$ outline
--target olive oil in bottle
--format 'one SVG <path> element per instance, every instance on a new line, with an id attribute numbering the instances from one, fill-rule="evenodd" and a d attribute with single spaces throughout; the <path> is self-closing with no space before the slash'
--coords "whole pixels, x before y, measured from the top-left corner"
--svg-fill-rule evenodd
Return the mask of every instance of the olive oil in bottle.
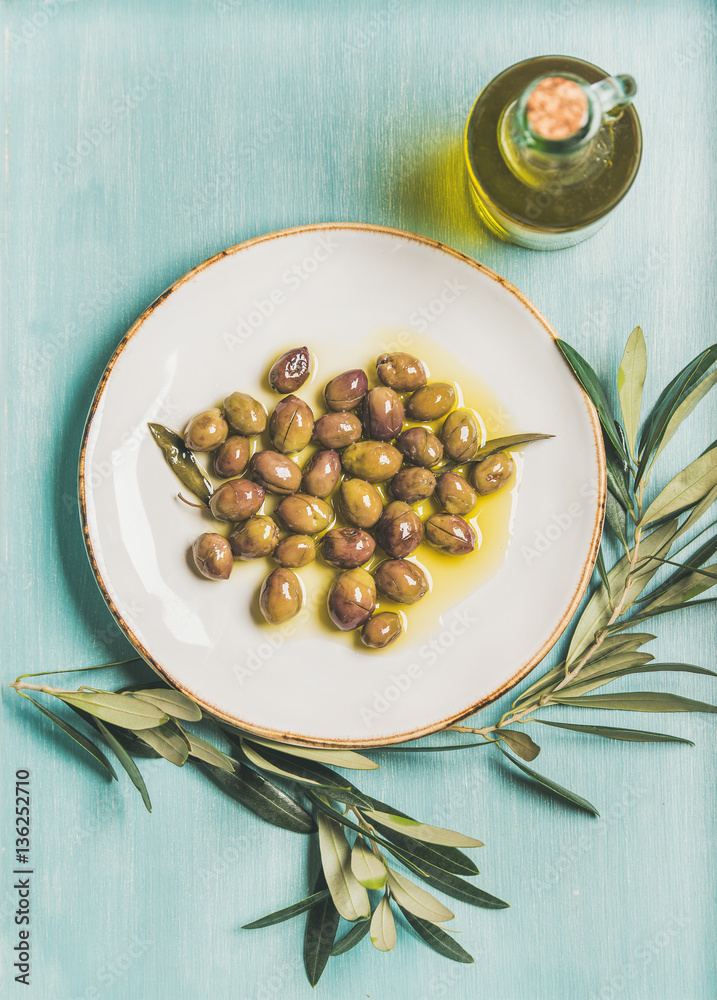
<path id="1" fill-rule="evenodd" d="M 610 77 L 591 63 L 565 56 L 547 56 L 519 62 L 501 73 L 486 86 L 474 104 L 466 126 L 464 149 L 472 198 L 483 223 L 500 238 L 533 249 L 558 249 L 574 245 L 594 234 L 632 185 L 640 163 L 642 140 L 639 118 L 631 102 L 637 88 L 631 76 Z"/>

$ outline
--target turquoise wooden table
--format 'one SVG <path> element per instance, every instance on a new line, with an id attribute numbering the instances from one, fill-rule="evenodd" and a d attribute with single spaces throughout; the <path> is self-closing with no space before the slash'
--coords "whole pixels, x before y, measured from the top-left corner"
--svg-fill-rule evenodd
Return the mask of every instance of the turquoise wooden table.
<path id="1" fill-rule="evenodd" d="M 3 872 L 3 997 L 29 996 L 38 1000 L 194 1000 L 200 996 L 267 1000 L 311 997 L 301 964 L 302 919 L 252 934 L 239 925 L 304 895 L 306 840 L 264 824 L 215 792 L 198 774 L 157 761 L 144 767 L 155 807 L 150 817 L 127 780 L 110 788 L 51 726 L 5 686 L 17 673 L 122 659 L 130 650 L 104 606 L 86 560 L 77 516 L 75 474 L 80 436 L 92 393 L 112 350 L 131 323 L 167 285 L 209 255 L 249 237 L 302 223 L 339 220 L 376 222 L 428 234 L 473 255 L 515 283 L 603 375 L 614 369 L 629 331 L 640 322 L 649 343 L 650 398 L 698 351 L 714 340 L 717 139 L 712 128 L 717 20 L 709 0 L 592 0 L 370 2 L 366 0 L 154 0 L 15 0 L 3 3 L 5 191 L 3 266 L 3 605 L 3 841 L 10 845 L 12 784 L 18 767 L 31 770 L 33 799 L 32 986 L 13 982 L 13 861 L 6 849 Z M 484 752 L 381 757 L 382 769 L 363 780 L 367 790 L 422 817 L 481 837 L 481 884 L 513 905 L 497 913 L 455 904 L 463 944 L 477 958 L 474 966 L 452 965 L 405 931 L 390 956 L 364 946 L 330 963 L 317 994 L 337 1000 L 494 997 L 503 1000 L 707 999 L 716 993 L 714 716 L 673 716 L 608 719 L 688 736 L 697 747 L 619 744 L 570 734 L 544 738 L 541 770 L 596 802 L 603 815 L 598 821 L 533 791 Z M 544 255 L 501 244 L 480 230 L 467 203 L 460 154 L 461 129 L 476 93 L 497 71 L 517 60 L 551 51 L 572 54 L 637 78 L 646 152 L 635 187 L 600 234 L 574 249 Z M 715 616 L 707 610 L 674 616 L 659 628 L 658 658 L 714 665 Z M 715 404 L 708 399 L 666 453 L 666 472 L 676 471 L 685 446 L 696 454 L 714 438 Z M 678 690 L 689 697 L 715 701 L 712 678 L 683 675 Z M 104 683 L 132 676 L 117 670 Z"/>

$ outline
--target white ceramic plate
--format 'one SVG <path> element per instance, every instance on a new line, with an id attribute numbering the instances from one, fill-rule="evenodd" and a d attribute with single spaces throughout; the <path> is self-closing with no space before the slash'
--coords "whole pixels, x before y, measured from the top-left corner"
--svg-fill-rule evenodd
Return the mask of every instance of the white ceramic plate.
<path id="1" fill-rule="evenodd" d="M 128 639 L 158 672 L 210 712 L 265 738 L 338 746 L 368 746 L 403 741 L 441 729 L 501 695 L 529 672 L 557 640 L 576 608 L 589 579 L 599 542 L 604 502 L 604 456 L 595 412 L 554 344 L 551 328 L 525 297 L 499 276 L 458 252 L 428 239 L 374 225 L 318 225 L 277 233 L 239 245 L 208 260 L 180 279 L 145 312 L 120 343 L 100 382 L 86 428 L 80 463 L 80 505 L 89 557 L 106 602 Z M 550 432 L 555 439 L 533 444 L 518 456 L 520 482 L 510 493 L 503 536 L 483 546 L 494 553 L 471 576 L 456 570 L 457 591 L 410 610 L 408 634 L 382 653 L 367 652 L 351 637 L 315 626 L 321 607 L 297 624 L 272 629 L 256 616 L 256 593 L 268 563 L 237 564 L 229 582 L 211 584 L 188 566 L 187 553 L 193 538 L 210 527 L 206 516 L 175 499 L 179 484 L 146 429 L 149 420 L 180 429 L 191 415 L 238 389 L 272 402 L 265 376 L 270 365 L 286 348 L 307 344 L 319 362 L 316 382 L 306 388 L 311 403 L 327 378 L 350 367 L 365 366 L 382 349 L 428 350 L 432 377 L 488 386 L 482 396 L 488 430 Z"/>

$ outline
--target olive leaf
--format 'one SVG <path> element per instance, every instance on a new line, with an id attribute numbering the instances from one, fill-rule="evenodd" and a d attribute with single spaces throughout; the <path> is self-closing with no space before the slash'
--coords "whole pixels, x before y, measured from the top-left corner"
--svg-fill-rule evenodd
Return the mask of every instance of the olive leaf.
<path id="1" fill-rule="evenodd" d="M 717 451 L 710 451 L 698 458 L 672 479 L 655 498 L 641 518 L 640 522 L 643 526 L 674 513 L 685 506 L 697 503 L 717 486 Z"/>
<path id="2" fill-rule="evenodd" d="M 667 425 L 655 455 L 656 460 L 674 435 L 683 421 L 689 416 L 702 399 L 717 383 L 717 371 L 714 371 L 704 377 L 675 410 Z"/>
<path id="3" fill-rule="evenodd" d="M 169 717 L 158 707 L 145 702 L 134 700 L 132 696 L 100 691 L 51 691 L 56 697 L 70 705 L 80 708 L 99 719 L 134 731 L 149 728 L 154 728 L 167 722 Z"/>
<path id="4" fill-rule="evenodd" d="M 637 434 L 639 428 L 642 397 L 647 367 L 646 343 L 641 329 L 638 325 L 632 332 L 627 342 L 617 376 L 618 391 L 628 445 L 631 453 L 635 455 Z"/>
<path id="5" fill-rule="evenodd" d="M 316 986 L 325 968 L 332 951 L 340 917 L 330 894 L 313 905 L 309 910 L 304 939 L 304 964 L 307 977 L 312 987 Z M 327 888 L 323 872 L 319 872 L 313 893 L 320 893 Z"/>
<path id="6" fill-rule="evenodd" d="M 248 761 L 261 770 L 276 774 L 287 779 L 316 786 L 320 783 L 309 778 L 299 776 L 288 771 L 272 763 L 260 754 L 244 739 L 240 739 L 239 743 L 240 747 Z"/>
<path id="7" fill-rule="evenodd" d="M 422 861 L 420 867 L 413 860 L 402 855 L 394 849 L 388 848 L 406 867 L 429 885 L 436 888 L 452 897 L 479 907 L 494 909 L 508 908 L 510 904 L 486 892 L 456 875 L 442 871 Z"/>
<path id="8" fill-rule="evenodd" d="M 242 926 L 242 929 L 258 929 L 270 926 L 290 919 L 306 911 L 316 904 L 331 896 L 328 889 L 323 889 L 310 895 L 295 903 Z"/>
<path id="9" fill-rule="evenodd" d="M 606 671 L 592 675 L 584 680 L 582 670 L 576 681 L 566 686 L 563 690 L 572 697 L 583 695 L 595 689 L 627 676 L 639 673 L 684 672 L 706 674 L 717 676 L 713 671 L 690 664 L 674 663 L 660 663 L 650 662 L 621 668 L 612 672 Z"/>
<path id="10" fill-rule="evenodd" d="M 197 497 L 204 505 L 208 504 L 213 492 L 211 484 L 200 468 L 193 453 L 187 449 L 182 438 L 173 431 L 158 423 L 147 423 L 154 439 L 163 452 L 168 464 L 183 485 Z"/>
<path id="11" fill-rule="evenodd" d="M 479 870 L 471 858 L 455 847 L 424 842 L 413 839 L 407 832 L 399 832 L 383 825 L 374 817 L 371 824 L 404 854 L 408 854 L 423 864 L 428 864 L 446 873 L 471 875 L 479 874 Z M 402 812 L 373 798 L 372 803 L 375 810 L 384 811 L 403 818 L 411 819 Z"/>
<path id="12" fill-rule="evenodd" d="M 497 729 L 495 733 L 496 738 L 501 739 L 519 756 L 524 760 L 531 761 L 535 759 L 539 754 L 541 748 L 532 740 L 528 734 L 522 731 L 506 729 L 505 730 Z"/>
<path id="13" fill-rule="evenodd" d="M 401 815 L 375 810 L 365 810 L 364 814 L 371 820 L 376 820 L 384 826 L 405 834 L 414 839 L 434 844 L 458 847 L 477 847 L 484 846 L 480 841 L 452 831 L 422 823 Z"/>
<path id="14" fill-rule="evenodd" d="M 133 731 L 137 737 L 144 740 L 164 758 L 177 766 L 182 766 L 187 760 L 189 753 L 189 747 L 187 742 L 180 733 L 165 725 L 160 727 Z"/>
<path id="15" fill-rule="evenodd" d="M 363 838 L 357 837 L 351 852 L 351 869 L 357 881 L 367 889 L 378 890 L 384 888 L 387 878 L 387 873 L 385 865 L 373 852 Z"/>
<path id="16" fill-rule="evenodd" d="M 647 606 L 647 610 L 631 616 L 614 627 L 618 628 L 628 628 L 657 616 L 682 610 L 699 605 L 714 604 L 717 598 L 706 598 L 708 599 L 692 600 L 663 605 L 658 601 L 654 607 Z"/>
<path id="17" fill-rule="evenodd" d="M 592 804 L 582 797 L 521 763 L 501 747 L 500 743 L 495 743 L 498 750 L 511 761 L 514 765 L 539 784 L 547 788 L 554 793 L 595 816 L 599 818 L 599 813 Z M 555 696 L 554 700 L 560 703 L 571 703 Z M 580 699 L 570 699 L 576 702 Z"/>
<path id="18" fill-rule="evenodd" d="M 363 920 L 355 923 L 344 937 L 335 944 L 330 953 L 331 957 L 337 956 L 346 953 L 356 946 L 366 935 L 369 931 L 370 927 L 370 920 Z"/>
<path id="19" fill-rule="evenodd" d="M 391 894 L 399 905 L 419 917 L 434 923 L 441 923 L 454 919 L 454 914 L 431 894 L 422 889 L 393 869 L 388 867 L 388 884 Z"/>
<path id="20" fill-rule="evenodd" d="M 625 452 L 607 397 L 598 376 L 589 364 L 571 345 L 556 337 L 556 343 L 571 367 L 595 407 L 605 432 L 618 453 L 627 461 L 628 457 Z"/>
<path id="21" fill-rule="evenodd" d="M 596 568 L 602 583 L 607 589 L 609 593 L 609 581 L 606 566 L 604 560 L 602 545 L 601 547 L 599 547 L 596 559 Z"/>
<path id="22" fill-rule="evenodd" d="M 471 460 L 473 462 L 479 462 L 492 455 L 502 451 L 517 449 L 527 444 L 535 441 L 553 438 L 554 434 L 534 433 L 532 434 L 517 434 L 500 437 L 486 442 L 476 453 Z"/>
<path id="23" fill-rule="evenodd" d="M 425 753 L 444 752 L 468 749 L 476 747 L 489 746 L 491 741 L 487 740 L 478 742 L 455 744 L 447 744 L 435 746 L 417 747 L 400 745 L 386 746 L 371 748 L 370 752 L 374 753 L 393 752 L 418 753 Z"/>
<path id="24" fill-rule="evenodd" d="M 178 728 L 187 742 L 190 756 L 199 761 L 230 772 L 234 770 L 233 760 L 213 744 L 193 734 L 177 724 Z"/>
<path id="25" fill-rule="evenodd" d="M 630 486 L 630 465 L 614 448 L 609 440 L 605 442 L 606 476 L 608 488 L 613 494 L 621 506 L 630 511 L 634 510 L 634 502 Z M 623 449 L 627 451 L 627 442 L 623 438 L 623 432 L 621 426 L 617 424 L 617 430 L 623 444 Z"/>
<path id="26" fill-rule="evenodd" d="M 248 808 L 261 818 L 272 824 L 296 833 L 305 834 L 315 832 L 316 826 L 312 817 L 290 796 L 247 766 L 237 762 L 232 772 L 206 762 L 200 762 L 199 766 L 222 791 Z"/>
<path id="27" fill-rule="evenodd" d="M 627 537 L 627 523 L 626 512 L 624 508 L 618 501 L 610 490 L 606 491 L 605 506 L 605 517 L 607 522 L 613 533 L 622 544 L 627 551 L 629 545 Z M 609 593 L 610 589 L 609 578 L 604 581 Z"/>
<path id="28" fill-rule="evenodd" d="M 152 811 L 150 798 L 143 778 L 133 759 L 118 740 L 104 724 L 100 718 L 96 718 L 96 725 L 132 782 L 140 793 L 144 804 L 148 812 Z"/>
<path id="29" fill-rule="evenodd" d="M 717 706 L 665 692 L 639 691 L 592 696 L 572 697 L 557 695 L 553 699 L 556 703 L 585 708 L 596 708 L 654 713 L 691 712 L 717 713 Z"/>
<path id="30" fill-rule="evenodd" d="M 186 696 L 177 691 L 160 688 L 135 690 L 131 692 L 132 697 L 149 703 L 157 707 L 169 716 L 187 721 L 201 721 L 202 713 L 199 707 Z"/>
<path id="31" fill-rule="evenodd" d="M 399 907 L 410 925 L 423 940 L 434 950 L 443 956 L 454 961 L 466 964 L 472 964 L 474 960 L 471 955 L 467 952 L 445 931 L 431 922 L 423 920 L 402 907 Z"/>
<path id="32" fill-rule="evenodd" d="M 388 895 L 384 894 L 374 912 L 370 922 L 370 941 L 376 949 L 383 952 L 391 951 L 395 947 L 397 938 L 395 924 L 389 901 Z"/>
<path id="33" fill-rule="evenodd" d="M 90 740 L 82 733 L 62 718 L 40 704 L 28 694 L 22 694 L 29 701 L 45 716 L 69 736 L 98 762 L 111 776 L 114 780 L 118 780 L 117 774 L 105 754 Z"/>
<path id="34" fill-rule="evenodd" d="M 279 751 L 286 754 L 346 769 L 366 770 L 377 769 L 379 765 L 360 754 L 354 751 L 346 750 L 325 750 L 320 748 L 306 747 L 300 747 L 288 744 L 282 744 L 247 735 L 246 739 L 255 744 Z"/>
<path id="35" fill-rule="evenodd" d="M 693 525 L 697 523 L 706 512 L 717 500 L 717 486 L 711 490 L 695 505 L 690 508 L 690 513 L 678 530 L 677 535 L 680 536 L 689 530 Z"/>
<path id="36" fill-rule="evenodd" d="M 325 877 L 335 906 L 341 916 L 350 921 L 369 918 L 371 910 L 367 890 L 352 873 L 350 848 L 341 826 L 324 814 L 319 812 L 318 819 L 320 853 Z"/>
<path id="37" fill-rule="evenodd" d="M 691 571 L 703 566 L 706 561 L 717 552 L 717 534 L 716 534 L 691 554 L 679 567 L 676 572 L 670 575 L 663 583 L 648 594 L 641 597 L 637 603 L 642 603 L 655 600 L 675 585 L 688 577 Z M 702 575 L 706 583 L 708 577 L 704 577 L 704 573 L 709 573 L 709 570 L 705 570 Z"/>
<path id="38" fill-rule="evenodd" d="M 634 742 L 676 742 L 685 743 L 694 746 L 693 742 L 684 738 L 665 734 L 607 726 L 596 726 L 555 722 L 533 717 L 530 721 L 548 726 L 621 741 Z"/>
<path id="39" fill-rule="evenodd" d="M 690 572 L 686 575 L 682 576 L 672 583 L 655 598 L 648 594 L 650 599 L 645 610 L 653 612 L 666 606 L 686 603 L 715 586 L 716 581 L 712 576 L 717 570 L 717 564 L 713 564 L 706 567 Z"/>

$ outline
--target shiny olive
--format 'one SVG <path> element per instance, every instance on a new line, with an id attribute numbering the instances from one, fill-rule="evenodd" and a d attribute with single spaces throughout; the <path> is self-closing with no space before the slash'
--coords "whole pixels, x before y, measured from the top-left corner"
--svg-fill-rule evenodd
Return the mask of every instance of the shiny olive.
<path id="1" fill-rule="evenodd" d="M 361 401 L 368 389 L 368 379 L 366 373 L 360 369 L 353 369 L 336 376 L 327 383 L 324 394 L 327 407 L 332 411 L 347 411 L 355 409 Z"/>
<path id="2" fill-rule="evenodd" d="M 423 538 L 423 526 L 421 520 L 413 509 L 407 503 L 400 501 L 394 501 L 386 507 L 376 527 L 377 540 L 386 553 L 395 558 L 402 558 L 413 552 Z"/>
<path id="3" fill-rule="evenodd" d="M 322 531 L 328 527 L 333 519 L 332 507 L 323 500 L 316 497 L 301 493 L 296 493 L 283 499 L 276 508 L 276 514 L 289 530 L 298 534 L 313 535 Z"/>
<path id="4" fill-rule="evenodd" d="M 423 569 L 415 563 L 405 559 L 391 559 L 381 563 L 375 571 L 375 580 L 378 591 L 396 603 L 403 604 L 413 604 L 420 600 L 429 590 L 429 582 Z"/>
<path id="5" fill-rule="evenodd" d="M 225 417 L 231 429 L 244 436 L 254 436 L 263 432 L 267 424 L 267 414 L 262 404 L 248 394 L 235 392 L 224 399 L 224 409 Z"/>
<path id="6" fill-rule="evenodd" d="M 289 568 L 301 568 L 314 560 L 316 555 L 316 545 L 314 539 L 307 535 L 291 535 L 280 541 L 273 554 L 275 560 L 279 565 Z"/>
<path id="7" fill-rule="evenodd" d="M 345 471 L 352 475 L 373 483 L 382 482 L 392 478 L 398 471 L 402 464 L 403 458 L 399 451 L 390 444 L 373 440 L 358 441 L 350 446 L 342 453 L 342 461 Z"/>
<path id="8" fill-rule="evenodd" d="M 473 458 L 480 446 L 482 437 L 478 422 L 474 414 L 466 410 L 456 410 L 447 416 L 441 431 L 441 438 L 445 452 L 451 459 L 457 462 L 465 462 Z"/>
<path id="9" fill-rule="evenodd" d="M 211 408 L 194 415 L 186 426 L 184 433 L 184 441 L 186 446 L 190 451 L 199 452 L 209 452 L 220 446 L 226 439 L 228 432 L 228 426 L 220 408 Z"/>
<path id="10" fill-rule="evenodd" d="M 473 467 L 470 474 L 473 485 L 478 493 L 482 496 L 488 495 L 495 492 L 504 486 L 514 473 L 515 465 L 513 460 L 508 452 L 499 452 L 484 459 Z"/>
<path id="11" fill-rule="evenodd" d="M 239 476 L 244 472 L 249 461 L 251 447 L 248 438 L 237 435 L 230 435 L 214 455 L 214 464 L 216 475 L 221 478 L 228 478 Z"/>
<path id="12" fill-rule="evenodd" d="M 431 383 L 420 388 L 411 395 L 406 406 L 406 414 L 410 419 L 418 421 L 429 421 L 437 419 L 446 414 L 455 405 L 456 395 L 453 385 L 445 383 Z"/>
<path id="13" fill-rule="evenodd" d="M 227 539 L 217 533 L 204 533 L 195 540 L 192 546 L 192 553 L 195 564 L 199 572 L 205 577 L 212 580 L 225 580 L 229 578 L 233 567 L 233 555 Z"/>
<path id="14" fill-rule="evenodd" d="M 341 473 L 341 461 L 339 453 L 335 450 L 323 450 L 314 454 L 304 468 L 301 487 L 303 492 L 323 499 L 327 498 L 333 491 L 338 483 Z"/>
<path id="15" fill-rule="evenodd" d="M 276 450 L 284 454 L 298 452 L 304 449 L 311 439 L 314 426 L 313 412 L 308 404 L 291 393 L 278 402 L 270 418 L 269 427 L 271 439 Z"/>
<path id="16" fill-rule="evenodd" d="M 262 515 L 256 515 L 238 525 L 231 534 L 229 540 L 233 554 L 240 559 L 247 560 L 269 556 L 276 549 L 279 539 L 278 527 L 270 517 Z"/>
<path id="17" fill-rule="evenodd" d="M 284 567 L 277 567 L 265 580 L 262 585 L 259 598 L 260 608 L 265 619 L 272 624 L 280 624 L 296 616 L 301 609 L 303 597 L 300 581 L 292 570 Z"/>
<path id="18" fill-rule="evenodd" d="M 414 465 L 429 468 L 436 465 L 443 459 L 443 447 L 439 439 L 430 431 L 423 427 L 414 427 L 402 432 L 396 442 L 396 446 L 410 463 Z"/>
<path id="19" fill-rule="evenodd" d="M 377 523 L 383 510 L 383 502 L 381 496 L 371 484 L 361 479 L 355 478 L 343 480 L 340 488 L 341 504 L 344 515 L 353 525 L 364 529 L 372 527 Z"/>
<path id="20" fill-rule="evenodd" d="M 473 551 L 476 543 L 476 536 L 472 527 L 461 516 L 449 514 L 436 514 L 428 518 L 425 525 L 426 538 L 430 544 L 442 552 L 452 555 L 463 555 Z"/>
<path id="21" fill-rule="evenodd" d="M 358 568 L 342 572 L 334 582 L 328 595 L 328 606 L 329 614 L 336 627 L 343 631 L 350 631 L 363 625 L 370 617 L 376 607 L 376 588 L 372 576 L 365 570 Z"/>
<path id="22" fill-rule="evenodd" d="M 436 487 L 436 478 L 428 469 L 417 467 L 407 467 L 400 470 L 391 481 L 390 486 L 391 493 L 395 499 L 411 504 L 424 500 L 432 495 Z"/>
<path id="23" fill-rule="evenodd" d="M 250 470 L 256 481 L 261 484 L 266 491 L 273 494 L 284 495 L 292 494 L 299 489 L 301 482 L 301 471 L 298 465 L 286 456 L 274 451 L 266 450 L 254 454 L 250 461 Z"/>
<path id="24" fill-rule="evenodd" d="M 404 406 L 399 396 L 391 389 L 384 386 L 372 388 L 365 396 L 362 407 L 362 418 L 364 432 L 367 438 L 380 441 L 388 441 L 394 439 L 400 434 L 404 418 Z"/>
<path id="25" fill-rule="evenodd" d="M 476 493 L 464 477 L 452 472 L 445 472 L 437 480 L 435 494 L 444 510 L 450 514 L 464 515 L 470 513 L 475 507 L 478 499 Z"/>
<path id="26" fill-rule="evenodd" d="M 209 502 L 210 509 L 214 517 L 220 520 L 234 522 L 245 520 L 257 513 L 265 500 L 265 492 L 261 485 L 244 478 L 240 478 L 226 482 L 214 492 Z"/>
<path id="27" fill-rule="evenodd" d="M 362 433 L 362 423 L 355 414 L 346 412 L 336 412 L 323 415 L 315 422 L 313 435 L 314 439 L 320 442 L 325 448 L 336 449 L 341 449 L 359 440 Z"/>
<path id="28" fill-rule="evenodd" d="M 361 640 L 368 648 L 382 649 L 388 646 L 398 638 L 402 631 L 402 624 L 400 616 L 394 612 L 381 612 L 372 616 L 362 628 Z"/>
<path id="29" fill-rule="evenodd" d="M 409 354 L 401 352 L 380 355 L 376 363 L 377 375 L 382 383 L 396 391 L 401 392 L 413 391 L 425 385 L 427 380 L 427 372 L 423 362 Z"/>
<path id="30" fill-rule="evenodd" d="M 375 541 L 366 531 L 356 528 L 345 527 L 333 529 L 327 532 L 322 541 L 322 555 L 325 561 L 331 565 L 343 569 L 349 569 L 362 566 L 372 558 L 375 548 Z"/>
<path id="31" fill-rule="evenodd" d="M 303 386 L 309 376 L 311 360 L 307 347 L 293 348 L 285 353 L 273 364 L 269 374 L 269 382 L 274 390 L 282 394 L 294 392 Z"/>

